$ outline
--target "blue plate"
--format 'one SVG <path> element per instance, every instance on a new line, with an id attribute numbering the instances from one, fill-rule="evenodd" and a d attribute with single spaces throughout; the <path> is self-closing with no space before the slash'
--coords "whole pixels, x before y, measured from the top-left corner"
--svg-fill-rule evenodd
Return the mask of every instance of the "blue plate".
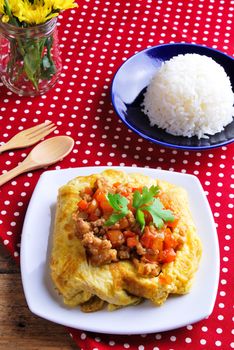
<path id="1" fill-rule="evenodd" d="M 192 44 L 179 44 L 168 44 L 156 46 L 142 51 L 128 59 L 119 69 L 114 77 L 112 85 L 112 103 L 116 112 L 126 125 L 140 136 L 152 142 L 160 144 L 164 146 L 189 150 L 208 149 L 225 145 L 234 141 L 234 120 L 225 127 L 223 131 L 210 136 L 206 140 L 205 138 L 174 136 L 155 126 L 151 127 L 147 116 L 142 111 L 141 105 L 143 101 L 143 96 L 150 81 L 163 62 L 168 60 L 180 54 L 193 53 L 209 56 L 224 68 L 231 81 L 232 87 L 234 87 L 234 59 L 231 57 L 221 52 L 204 46 Z"/>

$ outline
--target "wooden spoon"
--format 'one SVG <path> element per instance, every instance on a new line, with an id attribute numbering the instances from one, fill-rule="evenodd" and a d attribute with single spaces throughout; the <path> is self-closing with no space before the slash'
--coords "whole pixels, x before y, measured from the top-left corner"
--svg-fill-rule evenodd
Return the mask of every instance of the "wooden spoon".
<path id="1" fill-rule="evenodd" d="M 4 174 L 0 176 L 0 186 L 18 175 L 27 171 L 33 170 L 47 166 L 55 163 L 70 153 L 74 145 L 74 141 L 71 137 L 65 136 L 55 136 L 57 137 L 50 138 L 42 142 L 35 146 L 26 158 L 17 166 L 11 170 Z"/>

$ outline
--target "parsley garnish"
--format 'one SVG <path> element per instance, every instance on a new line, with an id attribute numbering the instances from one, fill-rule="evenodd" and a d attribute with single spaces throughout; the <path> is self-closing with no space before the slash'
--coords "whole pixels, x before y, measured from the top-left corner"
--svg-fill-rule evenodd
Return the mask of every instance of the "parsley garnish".
<path id="1" fill-rule="evenodd" d="M 139 191 L 135 191 L 133 195 L 133 206 L 136 210 L 136 219 L 140 225 L 143 232 L 145 225 L 145 220 L 144 211 L 148 211 L 151 215 L 154 223 L 157 228 L 162 228 L 164 224 L 164 221 L 174 221 L 174 216 L 170 210 L 165 210 L 162 203 L 159 199 L 155 198 L 155 195 L 159 193 L 160 190 L 158 186 L 152 186 L 149 188 L 143 186 L 142 195 Z"/>
<path id="2" fill-rule="evenodd" d="M 114 210 L 113 214 L 111 215 L 105 223 L 106 226 L 110 226 L 115 224 L 118 221 L 127 215 L 129 211 L 128 206 L 128 202 L 127 198 L 124 197 L 119 194 L 114 194 L 108 193 L 107 198 L 110 205 L 111 205 Z"/>
<path id="3" fill-rule="evenodd" d="M 160 190 L 158 186 L 152 186 L 149 188 L 143 187 L 141 194 L 137 189 L 133 195 L 133 201 L 132 205 L 136 210 L 135 218 L 140 225 L 142 231 L 144 230 L 145 224 L 145 219 L 144 210 L 151 214 L 154 225 L 158 228 L 162 228 L 165 222 L 170 221 L 170 222 L 174 221 L 174 217 L 172 211 L 165 209 L 163 205 L 159 199 L 154 197 L 159 193 Z M 108 226 L 114 225 L 115 223 L 127 215 L 129 211 L 128 206 L 128 198 L 124 197 L 119 194 L 114 194 L 108 193 L 107 198 L 114 211 L 113 213 L 106 222 L 105 225 Z"/>

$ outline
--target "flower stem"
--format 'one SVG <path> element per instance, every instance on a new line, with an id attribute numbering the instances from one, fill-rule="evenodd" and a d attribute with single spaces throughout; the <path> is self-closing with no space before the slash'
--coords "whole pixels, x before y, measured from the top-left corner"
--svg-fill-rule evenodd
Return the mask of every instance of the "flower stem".
<path id="1" fill-rule="evenodd" d="M 16 20 L 12 14 L 8 1 L 9 0 L 4 0 L 5 3 L 6 13 L 9 17 L 10 19 L 11 24 L 16 25 L 14 26 L 18 27 L 18 24 Z M 19 47 L 21 55 L 24 56 L 25 52 L 25 51 L 21 42 L 18 38 L 17 40 Z"/>

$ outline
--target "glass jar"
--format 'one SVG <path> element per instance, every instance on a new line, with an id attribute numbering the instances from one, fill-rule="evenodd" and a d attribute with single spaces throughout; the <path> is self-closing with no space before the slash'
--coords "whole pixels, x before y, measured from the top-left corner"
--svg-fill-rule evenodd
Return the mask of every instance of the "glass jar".
<path id="1" fill-rule="evenodd" d="M 59 48 L 57 25 L 57 18 L 53 18 L 46 23 L 27 28 L 17 27 L 0 21 L 0 74 L 3 84 L 13 92 L 25 96 L 33 96 L 46 93 L 57 81 L 61 73 L 62 65 Z"/>

